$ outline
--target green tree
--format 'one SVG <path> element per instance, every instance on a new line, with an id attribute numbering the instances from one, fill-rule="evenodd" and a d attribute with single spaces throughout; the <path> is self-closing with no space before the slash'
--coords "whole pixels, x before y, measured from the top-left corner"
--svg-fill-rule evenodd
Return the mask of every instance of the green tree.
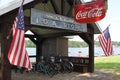
<path id="1" fill-rule="evenodd" d="M 25 40 L 25 43 L 26 47 L 36 47 L 36 45 L 30 40 Z"/>
<path id="2" fill-rule="evenodd" d="M 68 41 L 68 46 L 71 47 L 75 47 L 73 48 L 78 47 L 87 47 L 88 46 L 87 43 L 83 42 L 75 41 Z"/>

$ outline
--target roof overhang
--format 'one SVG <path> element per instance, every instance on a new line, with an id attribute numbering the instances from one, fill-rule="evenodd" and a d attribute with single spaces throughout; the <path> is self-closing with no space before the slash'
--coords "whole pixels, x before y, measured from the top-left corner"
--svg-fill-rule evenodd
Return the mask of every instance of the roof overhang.
<path id="1" fill-rule="evenodd" d="M 94 29 L 94 34 L 98 34 L 102 33 L 102 30 L 97 22 L 93 23 L 90 23 L 90 24 Z"/>
<path id="2" fill-rule="evenodd" d="M 15 9 L 16 9 L 21 5 L 22 1 L 20 0 L 15 0 L 11 2 L 6 4 L 7 5 L 0 6 L 0 16 L 1 16 Z M 50 34 L 55 33 L 59 33 L 70 32 L 70 34 L 73 34 L 72 31 L 65 30 L 64 31 L 59 29 L 54 29 L 50 28 L 52 29 L 46 28 L 48 29 L 44 28 L 41 28 L 37 26 L 38 27 L 34 27 L 34 25 L 32 29 L 31 27 L 32 32 L 34 32 L 39 34 L 43 34 L 41 35 L 45 34 L 49 34 L 52 33 Z M 90 27 L 94 28 L 94 34 L 100 34 L 101 32 L 100 25 L 99 27 L 98 23 L 90 23 Z M 27 4 L 32 2 L 36 0 L 25 0 L 24 5 L 28 5 Z M 73 31 L 75 34 L 79 33 L 81 32 L 75 32 Z M 38 32 L 36 32 L 36 31 L 37 31 Z"/>

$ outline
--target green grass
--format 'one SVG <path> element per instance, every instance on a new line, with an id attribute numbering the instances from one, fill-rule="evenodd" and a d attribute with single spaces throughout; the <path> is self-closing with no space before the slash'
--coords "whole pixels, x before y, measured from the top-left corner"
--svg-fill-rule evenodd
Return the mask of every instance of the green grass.
<path id="1" fill-rule="evenodd" d="M 115 56 L 103 57 L 96 57 L 95 60 L 95 69 L 107 69 L 111 70 L 115 72 L 115 71 L 120 72 L 120 55 L 118 56 L 119 55 Z"/>

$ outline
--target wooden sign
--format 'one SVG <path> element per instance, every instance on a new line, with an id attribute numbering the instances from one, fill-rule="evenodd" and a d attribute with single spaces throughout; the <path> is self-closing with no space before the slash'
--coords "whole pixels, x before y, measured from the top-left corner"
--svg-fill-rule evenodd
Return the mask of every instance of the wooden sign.
<path id="1" fill-rule="evenodd" d="M 31 11 L 31 24 L 34 25 L 41 26 L 39 27 L 53 28 L 59 29 L 70 30 L 83 32 L 87 32 L 87 25 L 86 24 L 82 24 L 74 22 L 74 19 L 60 15 L 47 12 L 35 9 L 32 8 Z"/>

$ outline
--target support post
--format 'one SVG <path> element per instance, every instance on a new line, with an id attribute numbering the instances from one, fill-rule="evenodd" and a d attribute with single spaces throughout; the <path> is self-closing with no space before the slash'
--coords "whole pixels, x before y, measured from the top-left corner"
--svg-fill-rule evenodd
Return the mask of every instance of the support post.
<path id="1" fill-rule="evenodd" d="M 2 23 L 1 28 L 1 36 L 2 34 L 1 39 L 1 67 L 0 76 L 0 80 L 11 80 L 11 66 L 8 60 L 7 55 L 8 55 L 9 47 L 11 42 L 11 38 L 7 39 L 7 37 L 11 29 L 11 25 L 10 25 L 7 23 Z M 6 19 L 7 19 L 7 18 L 6 17 Z"/>
<path id="2" fill-rule="evenodd" d="M 42 56 L 43 52 L 42 54 L 42 48 L 44 40 L 44 39 L 37 38 L 36 51 L 36 58 L 37 59 L 41 56 Z M 37 63 L 38 61 L 37 60 L 36 61 Z"/>
<path id="3" fill-rule="evenodd" d="M 94 72 L 94 34 L 90 34 L 91 39 L 92 39 L 90 44 L 89 42 L 89 72 L 92 72 L 90 73 Z"/>

